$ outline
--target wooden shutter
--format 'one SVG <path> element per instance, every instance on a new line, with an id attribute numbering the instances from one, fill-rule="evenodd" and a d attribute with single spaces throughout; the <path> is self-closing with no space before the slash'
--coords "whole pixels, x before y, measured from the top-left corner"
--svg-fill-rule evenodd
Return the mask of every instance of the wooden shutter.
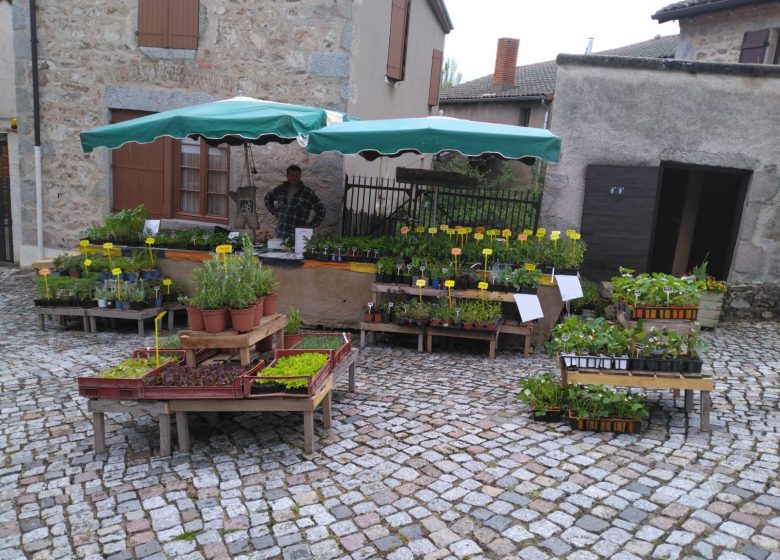
<path id="1" fill-rule="evenodd" d="M 432 57 L 428 104 L 430 106 L 438 105 L 441 81 L 441 75 L 443 56 L 443 52 L 437 49 L 433 49 Z"/>
<path id="2" fill-rule="evenodd" d="M 149 47 L 167 47 L 166 43 L 167 39 L 166 35 L 168 15 L 168 0 L 138 0 L 138 45 Z"/>
<path id="3" fill-rule="evenodd" d="M 768 45 L 769 29 L 746 32 L 743 37 L 739 61 L 741 63 L 763 63 L 766 46 Z"/>
<path id="4" fill-rule="evenodd" d="M 168 0 L 168 40 L 167 47 L 174 49 L 197 49 L 198 45 L 199 17 L 199 0 Z"/>
<path id="5" fill-rule="evenodd" d="M 161 138 L 151 143 L 141 144 L 131 142 L 111 151 L 112 165 L 113 195 L 112 209 L 117 210 L 135 207 L 143 203 L 152 218 L 169 217 L 165 207 L 165 176 L 164 171 L 165 149 L 165 139 Z M 116 110 L 112 112 L 112 123 L 125 121 L 142 116 L 147 113 L 133 111 Z"/>
<path id="6" fill-rule="evenodd" d="M 587 245 L 587 253 L 582 269 L 583 276 L 593 280 L 607 280 L 618 273 L 619 265 L 642 272 L 646 271 L 649 263 L 655 217 L 659 175 L 659 167 L 645 167 L 589 165 L 586 172 L 585 193 L 581 226 L 582 237 Z"/>
<path id="7" fill-rule="evenodd" d="M 404 73 L 406 46 L 408 28 L 409 0 L 392 0 L 390 30 L 386 75 L 388 78 L 399 81 L 404 79 Z"/>

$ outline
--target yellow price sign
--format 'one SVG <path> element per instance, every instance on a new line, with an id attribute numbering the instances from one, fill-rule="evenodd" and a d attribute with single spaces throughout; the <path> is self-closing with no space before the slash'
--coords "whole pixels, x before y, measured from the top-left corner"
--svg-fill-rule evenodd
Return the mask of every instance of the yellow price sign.
<path id="1" fill-rule="evenodd" d="M 445 280 L 445 287 L 450 288 L 454 287 L 455 285 L 455 281 L 450 279 L 451 280 Z"/>
<path id="2" fill-rule="evenodd" d="M 581 234 L 579 233 L 575 233 L 573 239 L 576 240 L 580 240 L 581 238 Z"/>
<path id="3" fill-rule="evenodd" d="M 440 230 L 443 231 L 447 231 L 450 229 L 448 224 L 441 224 L 439 227 Z"/>
<path id="4" fill-rule="evenodd" d="M 233 249 L 232 245 L 227 244 L 223 244 L 216 247 L 216 252 L 220 254 L 231 253 Z"/>
<path id="5" fill-rule="evenodd" d="M 466 228 L 464 227 L 456 227 L 456 233 L 459 235 L 463 235 L 467 233 Z"/>
<path id="6" fill-rule="evenodd" d="M 487 290 L 488 288 L 488 283 L 486 282 L 479 282 L 478 284 L 478 288 L 481 290 Z"/>
<path id="7" fill-rule="evenodd" d="M 512 233 L 510 229 L 503 229 L 501 233 L 502 237 L 507 238 L 507 239 L 511 237 Z"/>
<path id="8" fill-rule="evenodd" d="M 425 230 L 424 226 L 416 226 L 415 228 L 415 232 L 418 233 L 424 233 Z"/>
<path id="9" fill-rule="evenodd" d="M 39 274 L 43 276 L 44 277 L 44 281 L 46 297 L 48 300 L 50 297 L 48 282 L 48 277 L 50 273 L 50 269 L 46 268 L 44 268 L 39 270 Z"/>
<path id="10" fill-rule="evenodd" d="M 545 236 L 547 232 L 546 228 L 545 228 L 539 227 L 541 228 L 537 228 L 536 232 L 536 236 L 538 237 L 541 236 Z"/>
<path id="11" fill-rule="evenodd" d="M 103 243 L 102 248 L 108 251 L 110 251 L 113 247 L 113 243 L 111 242 L 105 242 L 107 243 Z"/>
<path id="12" fill-rule="evenodd" d="M 447 235 L 451 236 L 457 233 L 457 230 L 453 229 L 447 229 L 446 231 Z"/>
<path id="13" fill-rule="evenodd" d="M 472 228 L 470 227 L 466 227 L 465 230 L 466 233 L 468 234 L 472 232 Z"/>
<path id="14" fill-rule="evenodd" d="M 111 270 L 111 273 L 116 276 L 119 276 L 122 272 L 121 268 L 116 267 Z"/>
<path id="15" fill-rule="evenodd" d="M 542 239 L 546 236 L 545 232 L 544 232 L 537 230 L 536 237 L 541 240 Z"/>
<path id="16" fill-rule="evenodd" d="M 404 235 L 406 235 L 409 233 L 410 229 L 408 226 L 404 226 L 400 229 L 400 233 Z"/>
<path id="17" fill-rule="evenodd" d="M 51 272 L 49 268 L 43 268 L 38 271 L 38 274 L 42 276 L 46 276 L 50 275 L 50 271 Z"/>
<path id="18" fill-rule="evenodd" d="M 165 287 L 166 285 L 167 294 L 170 294 L 170 286 L 172 285 L 173 281 L 169 278 L 164 278 L 162 281 L 162 283 Z"/>
<path id="19" fill-rule="evenodd" d="M 425 287 L 426 285 L 426 280 L 424 279 L 418 279 L 416 282 L 416 286 L 420 288 Z"/>
<path id="20" fill-rule="evenodd" d="M 147 237 L 145 241 L 145 243 L 149 245 L 153 245 L 155 242 L 155 238 L 153 237 Z"/>
<path id="21" fill-rule="evenodd" d="M 488 235 L 495 236 L 499 235 L 500 231 L 501 230 L 495 229 L 491 229 L 486 232 Z"/>
<path id="22" fill-rule="evenodd" d="M 168 311 L 163 311 L 157 315 L 154 319 L 155 337 L 155 348 L 156 366 L 158 367 L 160 366 L 159 351 L 159 322 Z"/>
<path id="23" fill-rule="evenodd" d="M 460 255 L 462 252 L 461 248 L 456 247 L 451 249 L 451 254 L 454 255 Z"/>
<path id="24" fill-rule="evenodd" d="M 493 250 L 490 248 L 483 248 L 482 253 L 484 255 L 491 255 L 493 254 Z"/>
<path id="25" fill-rule="evenodd" d="M 438 228 L 436 227 L 432 227 L 428 228 L 428 233 L 432 235 L 436 234 L 438 232 Z"/>
<path id="26" fill-rule="evenodd" d="M 527 236 L 529 236 L 533 235 L 533 231 L 529 229 L 524 229 L 522 233 L 523 234 Z"/>
<path id="27" fill-rule="evenodd" d="M 483 240 L 484 236 L 482 233 L 475 233 L 474 236 L 475 239 L 479 241 Z"/>
<path id="28" fill-rule="evenodd" d="M 536 265 L 532 263 L 528 263 L 524 264 L 524 269 L 528 271 L 532 271 L 536 269 Z"/>
<path id="29" fill-rule="evenodd" d="M 83 263 L 85 268 L 86 269 L 88 270 L 92 263 L 92 260 L 88 258 L 86 258 Z"/>
<path id="30" fill-rule="evenodd" d="M 550 235 L 551 238 L 556 237 L 556 238 L 560 238 L 561 233 L 560 230 L 553 230 Z"/>
<path id="31" fill-rule="evenodd" d="M 89 246 L 90 243 L 88 239 L 83 239 L 79 241 L 79 245 L 82 247 L 86 247 Z"/>
<path id="32" fill-rule="evenodd" d="M 566 232 L 566 236 L 570 238 L 574 238 L 573 237 L 576 232 L 574 229 L 567 229 Z"/>

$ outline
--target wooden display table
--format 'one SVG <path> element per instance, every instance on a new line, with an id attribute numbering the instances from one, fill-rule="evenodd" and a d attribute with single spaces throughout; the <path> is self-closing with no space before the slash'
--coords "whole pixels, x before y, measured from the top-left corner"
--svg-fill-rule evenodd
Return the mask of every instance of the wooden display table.
<path id="1" fill-rule="evenodd" d="M 711 370 L 705 366 L 700 374 L 685 374 L 674 372 L 648 371 L 604 370 L 589 369 L 572 370 L 561 366 L 561 383 L 564 388 L 569 384 L 589 384 L 618 386 L 640 388 L 685 390 L 685 413 L 691 412 L 693 404 L 693 391 L 697 389 L 700 393 L 700 427 L 702 431 L 710 431 L 710 417 L 711 401 L 710 394 L 714 389 L 714 382 Z"/>
<path id="2" fill-rule="evenodd" d="M 492 331 L 487 330 L 467 329 L 431 328 L 426 329 L 427 346 L 427 352 L 432 354 L 433 337 L 437 336 L 465 339 L 484 340 L 489 342 L 489 359 L 494 360 L 499 329 Z"/>
<path id="3" fill-rule="evenodd" d="M 45 330 L 45 316 L 59 316 L 61 323 L 65 321 L 65 317 L 76 317 L 81 319 L 83 323 L 83 331 L 89 333 L 90 331 L 90 322 L 87 315 L 88 309 L 80 307 L 43 307 L 35 306 L 34 309 L 39 316 L 39 326 L 41 330 Z M 94 331 L 94 326 L 92 330 Z"/>
<path id="4" fill-rule="evenodd" d="M 284 329 L 287 323 L 287 317 L 283 313 L 262 317 L 260 325 L 253 330 L 245 333 L 240 333 L 231 329 L 218 333 L 209 333 L 202 331 L 181 331 L 179 335 L 182 348 L 186 350 L 186 363 L 190 366 L 196 366 L 195 351 L 201 349 L 223 348 L 228 349 L 239 349 L 242 365 L 250 365 L 250 349 L 265 338 L 275 335 L 276 339 L 276 349 L 284 349 Z"/>
<path id="5" fill-rule="evenodd" d="M 86 310 L 89 320 L 92 332 L 97 332 L 97 317 L 107 318 L 112 320 L 119 319 L 137 321 L 138 327 L 138 333 L 141 337 L 145 335 L 144 320 L 156 317 L 160 313 L 166 309 L 163 307 L 146 308 L 141 310 L 119 310 L 112 308 L 107 308 L 95 307 Z M 169 326 L 171 324 L 169 319 Z"/>
<path id="6" fill-rule="evenodd" d="M 533 334 L 534 328 L 531 323 L 520 323 L 516 321 L 504 321 L 499 326 L 499 336 L 502 334 L 507 334 L 520 335 L 524 337 L 524 347 L 523 351 L 524 357 L 528 357 L 531 352 L 531 341 Z"/>
<path id="7" fill-rule="evenodd" d="M 368 331 L 371 344 L 375 342 L 373 332 L 383 332 L 407 334 L 413 334 L 418 336 L 418 351 L 422 353 L 424 345 L 424 337 L 426 330 L 424 327 L 420 327 L 403 325 L 398 325 L 394 323 L 374 322 L 360 322 L 360 328 L 361 332 L 360 339 L 360 347 L 363 348 L 366 344 L 366 334 Z"/>
<path id="8" fill-rule="evenodd" d="M 643 332 L 647 334 L 654 327 L 658 332 L 665 328 L 673 332 L 684 335 L 689 335 L 694 325 L 694 321 L 681 319 L 643 319 Z M 616 319 L 621 326 L 627 329 L 634 329 L 638 326 L 639 321 L 629 319 L 624 310 L 618 310 L 616 313 Z"/>

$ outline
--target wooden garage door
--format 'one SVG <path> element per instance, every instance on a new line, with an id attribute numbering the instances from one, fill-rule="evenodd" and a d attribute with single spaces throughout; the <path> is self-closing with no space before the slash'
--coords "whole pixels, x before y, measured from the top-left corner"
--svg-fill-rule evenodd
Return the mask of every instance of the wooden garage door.
<path id="1" fill-rule="evenodd" d="M 620 266 L 643 272 L 647 270 L 653 233 L 660 167 L 643 167 L 591 165 L 587 168 L 581 228 L 583 239 L 587 244 L 587 250 L 582 270 L 583 276 L 595 280 L 607 280 L 617 274 Z"/>
<path id="2" fill-rule="evenodd" d="M 148 144 L 129 143 L 112 151 L 113 200 L 112 209 L 116 210 L 135 207 L 142 203 L 147 209 L 151 217 L 156 218 L 167 217 L 165 211 L 165 143 L 167 139 L 161 138 Z M 119 122 L 142 116 L 146 113 L 136 111 L 112 110 L 112 123 Z"/>

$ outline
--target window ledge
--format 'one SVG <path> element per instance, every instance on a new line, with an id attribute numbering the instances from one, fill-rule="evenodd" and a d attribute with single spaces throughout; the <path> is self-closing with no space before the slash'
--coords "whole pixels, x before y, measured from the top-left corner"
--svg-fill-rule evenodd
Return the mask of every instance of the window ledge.
<path id="1" fill-rule="evenodd" d="M 185 59 L 190 60 L 196 57 L 197 50 L 189 49 L 175 49 L 155 47 L 149 47 L 139 46 L 140 51 L 150 58 L 164 60 L 168 60 Z"/>

